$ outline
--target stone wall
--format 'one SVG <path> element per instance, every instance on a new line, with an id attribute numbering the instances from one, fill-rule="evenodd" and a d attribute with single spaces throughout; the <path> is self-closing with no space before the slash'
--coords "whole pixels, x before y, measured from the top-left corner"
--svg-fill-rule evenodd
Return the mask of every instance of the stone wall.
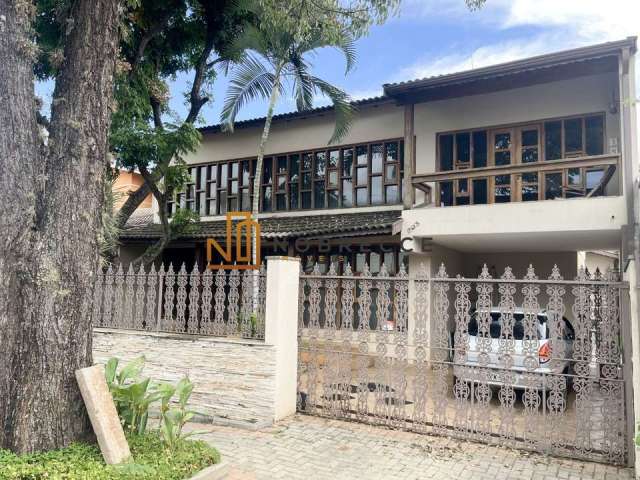
<path id="1" fill-rule="evenodd" d="M 117 357 L 125 362 L 144 354 L 146 358 L 145 375 L 160 381 L 176 382 L 186 374 L 195 385 L 191 403 L 192 409 L 204 416 L 204 420 L 215 423 L 255 428 L 273 424 L 275 412 L 275 384 L 276 368 L 275 347 L 262 342 L 146 332 L 128 331 L 94 328 L 93 353 L 95 362 L 104 363 L 111 357 Z"/>

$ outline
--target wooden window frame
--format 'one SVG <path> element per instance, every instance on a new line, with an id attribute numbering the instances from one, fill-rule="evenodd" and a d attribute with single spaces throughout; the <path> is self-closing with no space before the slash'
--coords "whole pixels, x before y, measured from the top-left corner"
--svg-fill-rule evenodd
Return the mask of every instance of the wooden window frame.
<path id="1" fill-rule="evenodd" d="M 567 157 L 566 150 L 565 121 L 580 118 L 582 131 L 582 155 L 586 157 L 587 141 L 586 120 L 593 117 L 602 117 L 602 135 L 603 155 L 606 148 L 607 126 L 606 113 L 601 111 L 590 113 L 549 118 L 503 125 L 440 132 L 436 133 L 436 171 L 441 172 L 440 143 L 440 136 L 451 135 L 453 139 L 453 168 L 450 172 L 465 170 L 469 165 L 473 165 L 475 147 L 473 138 L 475 132 L 485 131 L 487 136 L 487 167 L 495 167 L 495 133 L 511 133 L 511 145 L 508 149 L 511 153 L 511 164 L 523 164 L 522 155 L 525 148 L 522 144 L 522 131 L 537 129 L 538 133 L 538 158 L 536 162 L 527 162 L 532 165 L 542 164 L 546 161 L 545 140 L 546 136 L 545 127 L 546 122 L 559 121 L 561 128 L 561 159 L 574 158 L 573 152 Z M 469 163 L 461 166 L 458 160 L 456 135 L 468 132 L 470 140 L 470 154 Z M 527 184 L 522 182 L 522 174 L 511 174 L 511 202 L 517 202 L 522 201 L 522 187 Z M 495 177 L 487 178 L 487 204 L 495 203 Z M 538 200 L 545 200 L 545 174 L 538 172 Z M 453 181 L 453 206 L 457 206 L 458 190 L 458 181 Z M 473 205 L 473 181 L 469 181 L 468 186 L 469 205 Z M 441 194 L 439 186 L 435 191 L 436 205 L 441 206 Z M 563 176 L 563 197 L 567 191 L 566 172 Z M 583 186 L 586 181 L 586 172 L 585 168 L 581 168 Z M 598 170 L 594 166 L 588 170 Z"/>

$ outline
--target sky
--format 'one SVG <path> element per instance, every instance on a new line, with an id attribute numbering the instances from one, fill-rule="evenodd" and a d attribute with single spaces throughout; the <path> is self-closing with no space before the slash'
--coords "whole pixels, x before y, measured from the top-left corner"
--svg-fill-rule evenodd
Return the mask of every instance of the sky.
<path id="1" fill-rule="evenodd" d="M 382 84 L 466 70 L 551 52 L 640 35 L 640 0 L 488 0 L 481 10 L 472 12 L 467 9 L 464 0 L 403 0 L 399 15 L 388 20 L 384 25 L 372 27 L 369 35 L 357 41 L 357 63 L 355 68 L 346 76 L 344 60 L 338 52 L 328 49 L 320 50 L 311 60 L 314 74 L 344 89 L 356 100 L 382 94 Z M 208 125 L 219 123 L 219 117 L 229 80 L 220 74 L 213 87 L 213 100 L 203 107 L 198 125 Z M 187 116 L 183 92 L 188 91 L 191 74 L 185 73 L 170 83 L 171 95 L 170 106 L 179 119 Z M 238 120 L 265 116 L 266 108 L 265 102 L 254 102 L 244 107 L 238 116 Z M 281 98 L 276 110 L 279 113 L 295 111 L 295 103 L 286 96 Z M 46 101 L 50 99 L 50 83 L 37 85 L 37 91 Z M 318 98 L 315 106 L 327 104 L 325 98 Z"/>

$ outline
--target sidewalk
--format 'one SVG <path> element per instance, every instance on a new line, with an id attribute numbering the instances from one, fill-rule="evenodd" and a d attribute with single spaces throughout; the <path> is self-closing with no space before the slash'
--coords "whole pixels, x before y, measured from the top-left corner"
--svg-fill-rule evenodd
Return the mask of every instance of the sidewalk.
<path id="1" fill-rule="evenodd" d="M 257 431 L 207 425 L 195 425 L 190 428 L 209 432 L 198 436 L 218 448 L 223 456 L 232 465 L 229 480 L 244 480 L 299 479 L 303 480 L 384 479 L 413 479 L 516 480 L 589 479 L 607 480 L 618 479 L 633 479 L 632 470 L 593 463 L 548 457 L 542 455 L 441 437 L 428 436 L 354 423 L 298 415 L 269 428 Z"/>

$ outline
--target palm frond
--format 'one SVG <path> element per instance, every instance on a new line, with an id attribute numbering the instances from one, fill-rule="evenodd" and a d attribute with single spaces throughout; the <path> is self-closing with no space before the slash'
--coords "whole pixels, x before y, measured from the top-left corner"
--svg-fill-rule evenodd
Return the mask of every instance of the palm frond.
<path id="1" fill-rule="evenodd" d="M 230 81 L 221 115 L 221 122 L 227 130 L 233 131 L 233 126 L 236 117 L 241 108 L 248 102 L 259 98 L 268 99 L 274 86 L 275 78 L 274 74 L 267 70 L 265 66 L 251 55 L 247 55 L 242 63 L 234 69 L 234 74 Z"/>
<path id="2" fill-rule="evenodd" d="M 346 73 L 352 70 L 356 63 L 357 57 L 357 52 L 354 38 L 349 32 L 345 31 L 336 40 L 336 38 L 328 40 L 319 33 L 312 35 L 302 44 L 296 48 L 300 55 L 311 52 L 318 49 L 327 47 L 336 49 L 345 56 L 346 64 Z"/>
<path id="3" fill-rule="evenodd" d="M 334 144 L 340 141 L 348 132 L 352 123 L 355 109 L 351 103 L 349 95 L 344 91 L 317 77 L 311 76 L 309 77 L 315 88 L 328 97 L 329 97 L 334 107 L 335 115 L 335 124 L 334 131 L 328 144 Z"/>
<path id="4" fill-rule="evenodd" d="M 313 106 L 313 99 L 315 92 L 315 87 L 310 77 L 308 66 L 304 60 L 300 55 L 295 54 L 290 56 L 290 72 L 293 78 L 293 95 L 296 102 L 297 110 L 300 111 L 311 109 Z"/>

